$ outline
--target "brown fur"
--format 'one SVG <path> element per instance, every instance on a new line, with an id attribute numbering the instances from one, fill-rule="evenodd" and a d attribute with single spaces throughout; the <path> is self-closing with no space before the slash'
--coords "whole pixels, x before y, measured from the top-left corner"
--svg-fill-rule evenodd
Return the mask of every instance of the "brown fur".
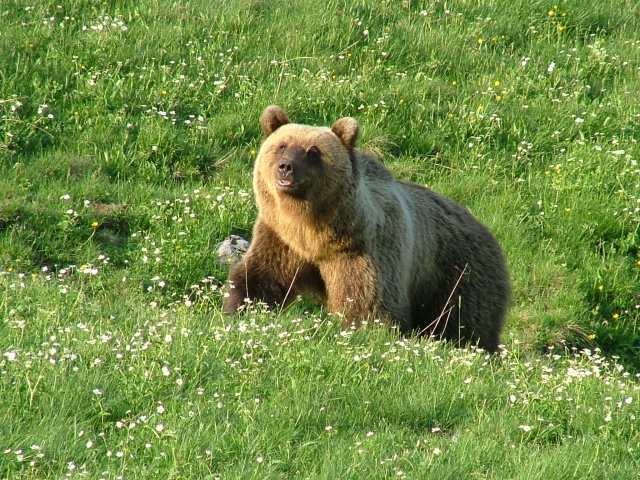
<path id="1" fill-rule="evenodd" d="M 508 275 L 500 247 L 489 231 L 462 206 L 418 185 L 397 181 L 375 157 L 354 149 L 359 127 L 355 119 L 343 117 L 330 128 L 290 124 L 287 115 L 277 107 L 270 105 L 261 116 L 261 126 L 265 136 L 254 168 L 254 188 L 259 210 L 249 251 L 230 273 L 229 278 L 233 286 L 223 304 L 226 313 L 236 312 L 246 298 L 263 301 L 271 305 L 286 303 L 299 293 L 311 295 L 326 305 L 331 312 L 343 314 L 347 323 L 356 322 L 374 316 L 399 326 L 401 331 L 440 336 L 457 341 L 471 341 L 493 352 L 497 347 L 509 297 Z"/>

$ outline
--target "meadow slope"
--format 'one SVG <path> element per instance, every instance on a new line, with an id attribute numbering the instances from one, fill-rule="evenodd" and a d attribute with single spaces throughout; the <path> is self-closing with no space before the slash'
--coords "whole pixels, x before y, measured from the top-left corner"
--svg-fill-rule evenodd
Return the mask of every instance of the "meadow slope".
<path id="1" fill-rule="evenodd" d="M 268 1 L 71 0 L 63 2 L 13 0 L 0 4 L 0 478 L 640 478 L 640 406 L 640 148 L 640 5 L 633 0 L 499 1 Z M 426 185 L 464 204 L 495 233 L 505 249 L 513 282 L 513 300 L 501 354 L 492 359 L 476 349 L 456 349 L 435 341 L 407 339 L 374 325 L 359 331 L 345 330 L 320 308 L 300 300 L 284 312 L 267 312 L 257 307 L 241 318 L 222 317 L 220 288 L 227 268 L 216 263 L 215 246 L 232 232 L 249 237 L 255 213 L 250 173 L 260 139 L 258 116 L 266 104 L 282 105 L 294 121 L 325 126 L 346 114 L 358 118 L 362 129 L 361 147 L 375 151 L 398 177 Z"/>

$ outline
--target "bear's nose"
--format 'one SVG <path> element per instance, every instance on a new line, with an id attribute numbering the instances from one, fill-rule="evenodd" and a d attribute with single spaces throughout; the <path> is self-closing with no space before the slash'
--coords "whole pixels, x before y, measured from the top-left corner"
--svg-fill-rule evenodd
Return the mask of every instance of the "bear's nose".
<path id="1" fill-rule="evenodd" d="M 278 172 L 283 176 L 288 176 L 292 174 L 293 168 L 291 162 L 286 161 L 282 161 L 278 166 Z"/>

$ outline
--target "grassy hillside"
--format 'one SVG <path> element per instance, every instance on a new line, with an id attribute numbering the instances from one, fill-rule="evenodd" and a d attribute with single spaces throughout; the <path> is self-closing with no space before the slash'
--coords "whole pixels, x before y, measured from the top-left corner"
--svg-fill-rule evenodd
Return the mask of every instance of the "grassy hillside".
<path id="1" fill-rule="evenodd" d="M 144 0 L 40 2 L 13 0 L 0 4 L 0 478 L 371 478 L 638 478 L 640 333 L 640 100 L 640 7 L 634 0 L 496 1 L 197 1 Z M 325 126 L 345 114 L 357 117 L 362 127 L 361 147 L 377 151 L 396 176 L 426 185 L 466 205 L 495 233 L 506 251 L 515 292 L 499 358 L 423 340 L 403 339 L 384 328 L 344 331 L 323 310 L 300 301 L 283 313 L 256 311 L 241 318 L 222 317 L 220 287 L 227 271 L 215 261 L 215 246 L 231 232 L 249 236 L 255 214 L 250 171 L 260 141 L 258 115 L 271 102 L 283 106 L 294 121 Z"/>

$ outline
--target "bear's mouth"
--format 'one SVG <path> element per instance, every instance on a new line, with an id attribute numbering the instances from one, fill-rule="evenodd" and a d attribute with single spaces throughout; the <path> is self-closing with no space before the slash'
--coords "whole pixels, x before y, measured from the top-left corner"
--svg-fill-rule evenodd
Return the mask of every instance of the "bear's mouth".
<path id="1" fill-rule="evenodd" d="M 293 179 L 289 178 L 281 178 L 277 180 L 277 184 L 279 188 L 286 189 L 291 189 L 296 187 L 296 183 Z"/>
<path id="2" fill-rule="evenodd" d="M 303 195 L 303 182 L 297 181 L 292 178 L 288 177 L 278 178 L 275 183 L 278 191 L 290 195 L 294 196 L 299 197 Z"/>

